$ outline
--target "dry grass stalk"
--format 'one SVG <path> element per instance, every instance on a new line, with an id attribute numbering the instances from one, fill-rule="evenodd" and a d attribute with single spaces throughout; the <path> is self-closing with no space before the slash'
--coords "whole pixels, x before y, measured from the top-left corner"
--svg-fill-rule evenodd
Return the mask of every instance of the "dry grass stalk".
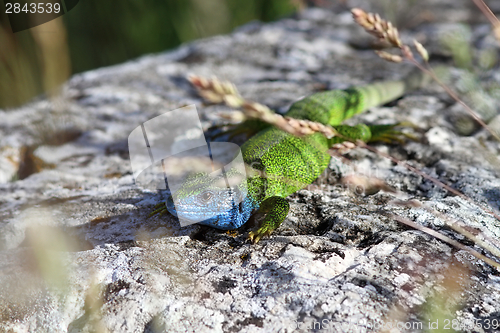
<path id="1" fill-rule="evenodd" d="M 493 33 L 495 37 L 499 42 L 500 40 L 500 21 L 486 4 L 483 0 L 472 0 L 477 7 L 481 10 L 485 17 L 489 20 L 493 27 Z"/>
<path id="2" fill-rule="evenodd" d="M 381 41 L 384 41 L 395 47 L 400 48 L 402 45 L 397 28 L 394 27 L 391 22 L 384 20 L 377 14 L 371 13 L 367 13 L 361 9 L 355 8 L 351 10 L 354 20 L 368 32 L 377 38 Z"/>
<path id="3" fill-rule="evenodd" d="M 452 239 L 438 232 L 411 221 L 398 215 L 392 214 L 392 218 L 397 221 L 408 226 L 417 230 L 419 230 L 428 234 L 461 250 L 466 251 L 471 254 L 475 257 L 496 268 L 500 273 L 500 264 L 483 255 L 475 250 L 467 247 L 459 242 Z"/>
<path id="4" fill-rule="evenodd" d="M 431 181 L 437 185 L 453 194 L 458 196 L 466 201 L 471 203 L 480 208 L 485 212 L 493 216 L 500 221 L 500 213 L 495 211 L 491 209 L 484 208 L 462 193 L 446 184 L 433 177 L 428 175 L 414 167 L 403 161 L 399 160 L 368 145 L 362 141 L 358 140 L 356 143 L 358 147 L 361 147 L 370 150 L 378 155 L 389 159 L 395 163 L 400 165 L 411 171 L 412 171 L 426 179 Z"/>
<path id="5" fill-rule="evenodd" d="M 246 117 L 259 119 L 294 135 L 301 136 L 309 135 L 317 132 L 325 135 L 326 137 L 331 138 L 338 134 L 332 127 L 316 122 L 285 117 L 275 113 L 266 106 L 259 103 L 246 100 L 240 95 L 233 83 L 222 81 L 216 78 L 209 79 L 193 75 L 188 76 L 189 81 L 197 90 L 198 94 L 206 100 L 212 103 L 223 103 L 232 108 L 238 108 L 242 110 Z"/>
<path id="6" fill-rule="evenodd" d="M 428 53 L 424 46 L 418 42 L 414 40 L 414 44 L 417 51 L 424 61 L 426 66 L 425 67 L 415 59 L 410 47 L 404 44 L 400 39 L 398 31 L 391 23 L 380 18 L 379 14 L 367 13 L 358 7 L 351 10 L 354 20 L 369 33 L 392 46 L 400 49 L 401 55 L 396 55 L 383 51 L 375 51 L 383 59 L 394 62 L 400 62 L 405 59 L 412 63 L 425 73 L 429 75 L 457 102 L 464 107 L 469 114 L 498 141 L 500 141 L 500 136 L 489 127 L 466 103 L 461 100 L 459 96 L 438 78 L 432 69 L 428 66 Z M 482 0 L 474 0 L 479 2 Z M 483 1 L 484 6 L 486 6 Z"/>

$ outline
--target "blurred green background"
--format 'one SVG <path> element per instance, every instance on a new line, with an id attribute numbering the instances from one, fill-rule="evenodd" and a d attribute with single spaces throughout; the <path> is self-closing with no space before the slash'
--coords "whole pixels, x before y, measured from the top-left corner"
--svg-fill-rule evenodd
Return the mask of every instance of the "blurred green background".
<path id="1" fill-rule="evenodd" d="M 252 20 L 270 21 L 293 12 L 295 8 L 291 0 L 253 0 L 249 1 L 233 0 L 152 0 L 143 1 L 131 0 L 109 2 L 94 0 L 81 0 L 76 8 L 63 16 L 68 33 L 68 41 L 74 73 L 122 62 L 146 53 L 158 52 L 172 48 L 184 42 L 217 34 L 227 33 L 236 27 Z"/>
<path id="2" fill-rule="evenodd" d="M 93 0 L 81 0 L 75 8 L 60 18 L 31 29 L 12 34 L 4 7 L 0 12 L 0 108 L 12 108 L 27 102 L 34 97 L 44 92 L 55 95 L 59 86 L 72 74 L 100 67 L 121 63 L 144 54 L 165 51 L 188 41 L 213 35 L 227 33 L 236 27 L 253 20 L 272 21 L 291 14 L 303 4 L 301 0 L 150 0 L 146 1 L 128 0 L 108 2 Z"/>

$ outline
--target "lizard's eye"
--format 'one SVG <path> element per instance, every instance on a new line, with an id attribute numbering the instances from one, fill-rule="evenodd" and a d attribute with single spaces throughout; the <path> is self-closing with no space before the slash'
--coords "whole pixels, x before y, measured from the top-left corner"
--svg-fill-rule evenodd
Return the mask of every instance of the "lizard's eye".
<path id="1" fill-rule="evenodd" d="M 213 197 L 213 192 L 209 191 L 204 191 L 198 196 L 201 202 L 206 203 L 210 201 Z"/>

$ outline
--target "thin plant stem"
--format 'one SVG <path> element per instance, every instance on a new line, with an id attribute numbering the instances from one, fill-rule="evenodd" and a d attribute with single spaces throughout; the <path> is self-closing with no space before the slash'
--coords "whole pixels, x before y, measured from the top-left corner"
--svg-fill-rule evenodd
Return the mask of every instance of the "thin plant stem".
<path id="1" fill-rule="evenodd" d="M 465 200 L 479 207 L 484 211 L 489 214 L 493 216 L 500 221 L 500 213 L 493 210 L 487 209 L 483 207 L 470 198 L 465 195 L 459 191 L 446 184 L 431 176 L 421 171 L 407 163 L 403 161 L 397 159 L 388 154 L 384 153 L 377 149 L 368 145 L 359 139 L 356 143 L 359 147 L 362 147 L 371 151 L 379 155 L 389 159 L 395 163 L 404 167 L 410 170 L 441 187 Z"/>
<path id="2" fill-rule="evenodd" d="M 453 246 L 459 249 L 466 251 L 471 254 L 475 257 L 496 268 L 500 273 L 500 264 L 493 260 L 487 257 L 475 250 L 465 246 L 459 242 L 431 229 L 418 224 L 410 220 L 395 214 L 390 214 L 393 219 L 399 222 L 417 230 L 424 232 Z"/>

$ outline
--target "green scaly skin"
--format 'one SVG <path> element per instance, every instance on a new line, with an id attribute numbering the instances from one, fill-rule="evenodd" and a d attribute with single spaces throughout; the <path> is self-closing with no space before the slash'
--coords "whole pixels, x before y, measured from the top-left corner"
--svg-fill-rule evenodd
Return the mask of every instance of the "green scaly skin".
<path id="1" fill-rule="evenodd" d="M 210 208 L 214 218 L 208 219 L 199 223 L 222 229 L 236 229 L 247 221 L 250 215 L 250 210 L 258 209 L 258 213 L 264 213 L 265 217 L 256 231 L 250 232 L 249 237 L 256 244 L 263 236 L 270 235 L 285 219 L 289 210 L 289 205 L 285 198 L 289 195 L 309 185 L 328 167 L 331 157 L 327 151 L 334 144 L 345 140 L 339 137 L 328 139 L 323 134 L 317 133 L 304 137 L 297 137 L 276 128 L 264 125 L 266 127 L 241 146 L 242 155 L 247 167 L 247 197 L 239 209 L 235 206 L 229 215 L 227 205 L 222 208 Z M 350 89 L 328 91 L 315 94 L 294 103 L 285 115 L 289 117 L 314 121 L 333 126 L 344 137 L 351 141 L 362 140 L 366 142 L 378 140 L 389 141 L 396 137 L 392 126 L 368 126 L 361 124 L 353 127 L 340 124 L 345 120 L 372 107 L 383 104 L 398 98 L 406 92 L 424 84 L 423 75 L 413 74 L 403 81 L 387 81 Z M 207 193 L 216 200 L 217 192 L 209 181 L 204 188 L 185 193 L 186 205 L 167 205 L 168 210 L 174 214 L 183 214 L 185 210 L 189 210 L 190 214 L 207 213 L 206 204 L 193 207 L 191 203 L 207 199 Z M 152 213 L 165 211 L 165 206 Z"/>

